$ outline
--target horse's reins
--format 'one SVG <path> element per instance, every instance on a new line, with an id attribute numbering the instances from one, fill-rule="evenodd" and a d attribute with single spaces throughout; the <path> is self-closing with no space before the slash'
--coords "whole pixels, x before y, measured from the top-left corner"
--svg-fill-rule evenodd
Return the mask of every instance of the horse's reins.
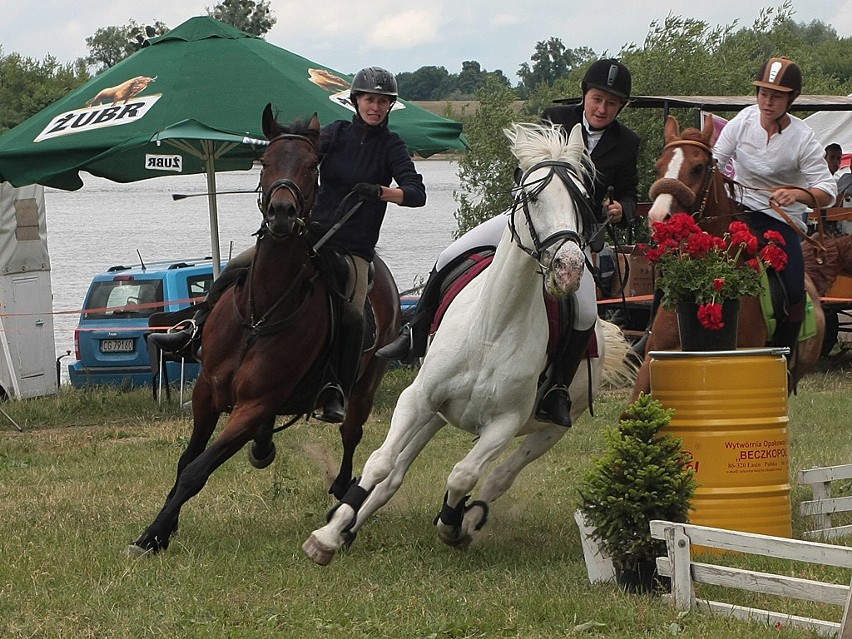
<path id="1" fill-rule="evenodd" d="M 259 319 L 255 318 L 253 275 L 255 262 L 259 247 L 257 246 L 249 268 L 248 278 L 248 305 L 250 316 L 247 320 L 242 316 L 234 298 L 234 307 L 236 314 L 248 331 L 250 337 L 254 338 L 279 330 L 299 314 L 307 302 L 307 295 L 300 306 L 292 314 L 273 323 L 266 324 L 272 315 L 304 280 L 306 262 L 302 265 L 289 287 Z M 281 178 L 273 182 L 266 191 L 259 193 L 258 206 L 264 217 L 263 226 L 257 234 L 257 245 L 268 232 L 274 239 L 284 239 L 292 234 L 283 236 L 273 233 L 266 221 L 266 217 L 272 198 L 277 191 L 284 189 L 290 192 L 296 202 L 297 212 L 296 224 L 299 228 L 298 234 L 302 235 L 306 227 L 305 218 L 309 215 L 316 188 L 316 182 L 311 195 L 311 204 L 300 187 L 293 179 Z M 268 149 L 276 142 L 284 140 L 293 140 L 307 143 L 314 150 L 314 143 L 306 136 L 295 134 L 283 133 L 270 140 Z"/>

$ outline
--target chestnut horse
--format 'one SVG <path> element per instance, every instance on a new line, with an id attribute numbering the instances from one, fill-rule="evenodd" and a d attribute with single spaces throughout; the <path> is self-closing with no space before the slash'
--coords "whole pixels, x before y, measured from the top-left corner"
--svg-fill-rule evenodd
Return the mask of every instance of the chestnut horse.
<path id="1" fill-rule="evenodd" d="M 202 489 L 212 472 L 253 439 L 249 457 L 253 465 L 262 469 L 274 460 L 273 426 L 277 415 L 309 415 L 314 410 L 318 393 L 325 380 L 335 319 L 331 294 L 342 275 L 331 273 L 339 262 L 325 250 L 315 251 L 316 241 L 324 231 L 308 221 L 318 186 L 319 123 L 315 114 L 307 125 L 298 121 L 286 128 L 276 121 L 268 104 L 262 118 L 263 132 L 270 141 L 262 160 L 259 205 L 263 216 L 254 258 L 244 279 L 222 293 L 205 324 L 201 348 L 202 367 L 192 395 L 193 428 L 190 440 L 178 463 L 176 481 L 155 521 L 126 550 L 133 555 L 155 553 L 168 547 L 171 535 L 176 531 L 181 507 Z M 375 349 L 391 341 L 398 333 L 401 316 L 397 288 L 385 263 L 375 258 L 375 280 L 369 296 L 375 318 L 376 336 L 361 362 L 361 374 L 352 391 L 346 417 L 340 428 L 344 450 L 341 466 L 329 492 L 342 498 L 351 480 L 354 451 L 359 442 L 387 362 L 373 356 Z M 231 416 L 213 443 L 207 446 L 223 411 Z"/>
<path id="2" fill-rule="evenodd" d="M 649 222 L 662 221 L 675 212 L 689 212 L 706 232 L 719 236 L 726 232 L 730 223 L 739 213 L 738 204 L 730 196 L 733 183 L 725 178 L 712 155 L 711 136 L 713 132 L 713 122 L 709 117 L 703 129 L 688 128 L 681 134 L 677 120 L 669 115 L 664 128 L 664 149 L 655 166 L 658 179 L 651 188 L 653 203 L 649 213 Z M 660 307 L 654 318 L 630 401 L 635 401 L 641 392 L 650 393 L 650 351 L 677 350 L 681 346 L 675 312 Z M 805 372 L 813 366 L 820 357 L 825 323 L 817 292 L 810 278 L 806 275 L 806 289 L 814 304 L 817 332 L 815 336 L 799 342 L 792 371 L 792 389 Z M 738 347 L 764 347 L 769 338 L 759 301 L 756 297 L 742 298 L 738 327 Z"/>

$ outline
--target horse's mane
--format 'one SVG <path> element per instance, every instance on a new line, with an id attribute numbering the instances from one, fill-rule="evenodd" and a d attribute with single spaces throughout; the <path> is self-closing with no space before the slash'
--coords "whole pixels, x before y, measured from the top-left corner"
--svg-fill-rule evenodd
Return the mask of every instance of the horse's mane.
<path id="1" fill-rule="evenodd" d="M 282 133 L 303 136 L 313 140 L 319 135 L 319 132 L 310 128 L 308 119 L 295 119 L 288 125 L 279 124 Z"/>
<path id="2" fill-rule="evenodd" d="M 540 161 L 555 160 L 567 162 L 577 169 L 585 176 L 594 176 L 594 166 L 581 138 L 579 143 L 570 143 L 567 133 L 561 125 L 553 124 L 514 123 L 511 128 L 504 129 L 504 133 L 512 144 L 511 151 L 518 161 L 520 167 L 524 172 Z M 576 160 L 579 151 L 580 162 Z"/>

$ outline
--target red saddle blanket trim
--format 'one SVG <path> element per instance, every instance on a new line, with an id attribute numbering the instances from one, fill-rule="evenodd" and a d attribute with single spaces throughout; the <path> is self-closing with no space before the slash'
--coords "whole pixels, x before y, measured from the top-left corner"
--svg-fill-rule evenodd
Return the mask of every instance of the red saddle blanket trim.
<path id="1" fill-rule="evenodd" d="M 488 267 L 493 260 L 493 253 L 484 256 L 474 252 L 466 258 L 472 263 L 469 267 L 461 273 L 452 281 L 445 284 L 445 292 L 442 296 L 441 301 L 430 328 L 430 334 L 435 334 L 448 308 L 462 290 Z M 558 345 L 563 320 L 561 307 L 558 300 L 555 296 L 545 293 L 544 299 L 547 316 L 549 333 L 547 352 L 548 357 L 552 356 Z M 595 334 L 592 334 L 587 351 L 586 358 L 599 358 L 599 353 L 597 340 Z"/>

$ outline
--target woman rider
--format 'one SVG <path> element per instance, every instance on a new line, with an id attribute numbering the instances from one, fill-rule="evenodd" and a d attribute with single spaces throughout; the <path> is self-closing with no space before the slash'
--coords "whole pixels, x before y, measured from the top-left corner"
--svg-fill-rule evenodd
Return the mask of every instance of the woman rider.
<path id="1" fill-rule="evenodd" d="M 350 86 L 350 101 L 356 112 L 351 120 L 337 120 L 322 128 L 320 142 L 320 184 L 311 217 L 312 221 L 331 227 L 360 200 L 360 207 L 335 231 L 333 243 L 346 253 L 349 273 L 344 293 L 345 300 L 333 359 L 337 380 L 323 389 L 319 399 L 323 406 L 317 419 L 337 423 L 343 421 L 350 392 L 355 380 L 362 351 L 364 307 L 367 293 L 369 265 L 373 258 L 388 202 L 407 207 L 423 207 L 426 201 L 426 193 L 422 178 L 416 169 L 403 140 L 388 128 L 388 116 L 398 96 L 398 86 L 394 75 L 381 67 L 368 67 L 357 72 Z M 251 263 L 255 250 L 253 246 L 230 261 L 208 296 L 207 301 L 182 331 L 162 336 L 161 347 L 167 350 L 180 350 L 197 333 L 219 296 L 233 278 L 223 276 Z"/>
<path id="2" fill-rule="evenodd" d="M 616 118 L 627 103 L 632 89 L 632 77 L 626 66 L 613 58 L 595 61 L 585 73 L 582 83 L 583 101 L 581 105 L 550 107 L 543 112 L 542 119 L 564 127 L 566 135 L 576 123 L 582 124 L 585 143 L 596 169 L 596 177 L 592 199 L 593 208 L 600 221 L 629 222 L 635 213 L 638 178 L 637 166 L 639 139 L 635 132 L 618 122 Z M 570 330 L 562 339 L 551 361 L 550 384 L 536 410 L 536 419 L 571 427 L 569 386 L 586 351 L 597 319 L 597 307 L 593 275 L 586 269 L 579 290 L 574 296 L 575 313 Z M 499 242 L 510 218 L 501 214 L 479 225 L 460 238 L 441 254 L 422 293 L 417 309 L 397 340 L 377 351 L 377 356 L 393 359 L 422 356 L 425 352 L 429 329 L 440 300 L 440 288 L 444 275 L 443 268 L 468 251 L 478 248 L 495 247 Z"/>
<path id="3" fill-rule="evenodd" d="M 788 259 L 786 267 L 779 272 L 787 295 L 786 317 L 779 320 L 773 340 L 776 345 L 790 347 L 788 366 L 792 365 L 801 325 L 805 316 L 804 260 L 800 240 L 806 230 L 802 214 L 809 208 L 825 208 L 833 203 L 837 195 L 836 183 L 828 169 L 822 146 L 817 140 L 813 131 L 805 122 L 789 113 L 790 107 L 802 90 L 802 71 L 795 62 L 785 57 L 773 57 L 763 64 L 754 80 L 757 104 L 742 110 L 724 127 L 713 149 L 714 156 L 722 167 L 732 160 L 737 182 L 745 187 L 738 190 L 738 197 L 749 223 L 760 237 L 768 230 L 775 230 L 783 236 Z M 773 203 L 784 211 L 783 215 L 773 209 Z"/>

